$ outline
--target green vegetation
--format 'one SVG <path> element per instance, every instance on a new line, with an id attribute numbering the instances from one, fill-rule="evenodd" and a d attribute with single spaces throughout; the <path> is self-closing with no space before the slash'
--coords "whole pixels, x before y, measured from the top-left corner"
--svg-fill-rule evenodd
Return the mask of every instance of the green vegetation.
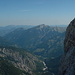
<path id="1" fill-rule="evenodd" d="M 14 65 L 9 62 L 7 62 L 9 61 L 5 59 L 0 57 L 0 75 L 23 75 L 24 74 L 28 75 L 30 74 L 26 73 L 15 67 L 14 66 Z"/>
<path id="2" fill-rule="evenodd" d="M 12 42 L 15 42 L 13 43 L 17 44 L 18 47 L 24 48 L 31 52 L 32 53 L 36 55 L 44 57 L 48 57 L 57 56 L 57 57 L 61 55 L 63 52 L 63 43 L 65 32 L 66 27 L 52 27 L 45 25 L 41 25 L 34 27 L 27 30 L 21 29 L 20 31 L 19 29 L 12 32 L 6 35 L 5 34 L 5 38 Z"/>
<path id="3" fill-rule="evenodd" d="M 22 73 L 24 70 L 25 74 L 27 75 L 26 72 L 27 72 L 30 74 L 31 71 L 33 75 L 34 74 L 39 75 L 37 74 L 41 75 L 42 74 L 44 65 L 43 64 L 41 60 L 40 60 L 35 56 L 34 56 L 30 53 L 26 51 L 24 50 L 26 49 L 12 47 L 6 47 L 2 46 L 4 47 L 0 46 L 0 56 L 4 57 L 6 59 L 11 63 L 13 63 L 13 66 L 16 66 L 18 67 L 16 68 L 22 70 Z M 5 64 L 5 65 L 9 66 L 10 65 Z M 9 69 L 10 72 L 12 70 L 10 69 Z M 13 71 L 13 69 L 14 69 L 11 65 Z M 9 70 L 7 69 L 6 67 L 6 70 Z M 3 63 L 3 62 L 2 61 L 2 63 Z M 14 64 L 15 64 L 16 65 L 14 65 Z M 32 69 L 32 67 L 33 67 L 33 68 Z M 3 67 L 3 69 L 4 69 L 4 68 Z M 27 70 L 28 71 L 26 71 L 26 70 Z M 16 72 L 17 72 L 17 71 L 16 70 Z"/>
<path id="4" fill-rule="evenodd" d="M 4 40 L 1 36 L 0 40 L 1 38 L 0 43 L 0 47 L 1 49 L 6 48 L 4 49 L 9 50 L 8 52 L 4 54 L 5 58 L 6 58 L 10 61 L 17 64 L 20 63 L 21 67 L 17 67 L 20 68 L 23 66 L 28 70 L 29 73 L 30 71 L 36 74 L 37 75 L 57 75 L 58 68 L 59 64 L 60 57 L 63 53 L 63 42 L 65 33 L 65 29 L 67 28 L 59 27 L 52 27 L 44 25 L 41 25 L 34 27 L 26 30 L 22 28 L 17 29 L 5 35 L 4 38 L 8 39 L 6 40 L 9 40 L 5 42 L 5 39 Z M 47 71 L 49 72 L 46 72 L 42 71 L 43 67 L 44 67 L 42 62 L 43 60 L 46 64 L 48 68 Z M 13 44 L 9 43 L 8 41 L 11 41 L 9 42 L 13 42 Z"/>

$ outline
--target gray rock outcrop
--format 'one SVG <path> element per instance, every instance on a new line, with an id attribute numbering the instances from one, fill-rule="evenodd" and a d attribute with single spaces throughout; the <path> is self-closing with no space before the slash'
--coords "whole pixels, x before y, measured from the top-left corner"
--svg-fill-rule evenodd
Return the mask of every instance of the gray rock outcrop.
<path id="1" fill-rule="evenodd" d="M 64 55 L 62 59 L 61 60 L 61 66 L 59 70 L 59 75 L 75 75 L 75 19 L 73 19 L 70 23 L 66 30 L 66 36 L 64 42 Z"/>

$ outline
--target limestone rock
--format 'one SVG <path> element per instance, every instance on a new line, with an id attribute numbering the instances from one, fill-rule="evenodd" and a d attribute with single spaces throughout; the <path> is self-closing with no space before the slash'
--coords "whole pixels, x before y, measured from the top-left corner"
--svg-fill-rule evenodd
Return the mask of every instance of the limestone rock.
<path id="1" fill-rule="evenodd" d="M 70 23 L 66 30 L 66 36 L 64 42 L 64 55 L 62 59 L 61 60 L 61 66 L 59 70 L 59 75 L 75 75 L 75 19 L 73 19 Z"/>

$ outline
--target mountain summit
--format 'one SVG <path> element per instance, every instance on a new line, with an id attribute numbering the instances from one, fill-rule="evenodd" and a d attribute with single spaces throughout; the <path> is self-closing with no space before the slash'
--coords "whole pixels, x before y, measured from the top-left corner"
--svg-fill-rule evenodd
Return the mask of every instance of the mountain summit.
<path id="1" fill-rule="evenodd" d="M 62 65 L 61 66 L 59 75 L 75 75 L 75 17 L 70 23 L 68 27 L 67 27 L 65 40 L 64 43 L 64 56 L 61 63 Z"/>
<path id="2" fill-rule="evenodd" d="M 44 24 L 40 24 L 42 25 L 39 25 L 35 27 L 34 28 L 38 30 L 46 29 L 47 27 L 47 29 L 51 27 L 49 26 Z"/>

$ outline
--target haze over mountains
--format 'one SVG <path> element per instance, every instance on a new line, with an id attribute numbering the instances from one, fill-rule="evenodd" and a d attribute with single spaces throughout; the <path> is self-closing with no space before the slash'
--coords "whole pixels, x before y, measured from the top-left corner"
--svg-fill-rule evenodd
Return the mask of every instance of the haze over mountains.
<path id="1" fill-rule="evenodd" d="M 25 75 L 29 74 L 31 75 L 35 74 L 33 75 L 39 75 L 37 74 L 42 75 L 57 75 L 58 71 L 59 63 L 58 63 L 62 54 L 63 54 L 63 42 L 65 34 L 66 27 L 50 26 L 42 24 L 43 25 L 33 26 L 24 26 L 26 27 L 22 26 L 21 27 L 15 26 L 9 26 L 1 28 L 1 31 L 4 33 L 0 33 L 1 37 L 0 43 L 2 40 L 2 43 L 4 44 L 0 45 L 2 47 L 0 53 L 0 55 L 2 58 L 7 60 L 11 62 L 10 63 L 14 64 L 12 65 L 23 71 L 25 71 L 25 73 L 21 72 L 21 74 L 23 74 L 28 73 Z M 31 67 L 32 65 L 33 69 L 31 71 Z M 22 51 L 21 53 L 20 55 L 20 51 Z M 55 62 L 57 61 L 57 63 L 53 63 Z M 12 58 L 12 60 L 9 59 Z M 40 67 L 38 66 L 39 64 L 40 66 Z M 36 67 L 36 69 L 33 68 Z M 27 63 L 24 62 L 29 62 Z M 4 48 L 4 52 L 3 50 Z M 3 59 L 2 61 L 4 61 Z M 16 47 L 18 48 L 15 48 Z M 13 54 L 14 53 L 16 54 Z M 24 53 L 26 54 L 23 54 Z M 44 63 L 46 64 L 43 64 Z"/>
<path id="2" fill-rule="evenodd" d="M 6 26 L 1 26 L 0 29 L 0 36 L 4 36 L 4 35 L 13 31 L 16 29 L 21 28 L 27 29 L 35 26 L 29 25 L 8 25 Z"/>
<path id="3" fill-rule="evenodd" d="M 42 52 L 44 52 L 45 51 L 46 53 L 46 50 L 50 50 L 50 47 L 51 49 L 52 45 L 57 46 L 53 44 L 57 44 L 57 43 L 61 45 L 62 45 L 62 44 L 61 40 L 62 42 L 64 38 L 65 30 L 67 28 L 63 27 L 52 27 L 45 25 L 40 25 L 35 27 L 34 27 L 26 30 L 22 28 L 17 29 L 12 32 L 11 32 L 4 36 L 6 39 L 12 42 L 13 42 L 18 46 L 22 48 L 25 48 L 36 53 L 38 52 L 36 51 L 40 51 L 37 49 L 41 49 L 41 53 Z M 42 50 L 44 47 L 45 50 Z M 59 40 L 60 38 L 60 42 Z"/>
<path id="4" fill-rule="evenodd" d="M 75 0 L 0 0 L 0 75 L 58 75 L 59 72 L 59 75 L 75 75 L 75 18 L 70 24 L 69 23 L 74 17 L 75 15 Z M 65 34 L 66 34 L 66 38 L 65 38 Z M 67 29 L 67 31 L 66 32 L 66 27 Z M 64 43 L 64 38 L 65 40 L 65 42 Z M 67 28 L 67 25 L 69 27 Z M 63 55 L 63 59 L 62 57 Z M 60 68 L 60 72 L 59 70 Z M 61 60 L 63 61 L 60 61 Z"/>

